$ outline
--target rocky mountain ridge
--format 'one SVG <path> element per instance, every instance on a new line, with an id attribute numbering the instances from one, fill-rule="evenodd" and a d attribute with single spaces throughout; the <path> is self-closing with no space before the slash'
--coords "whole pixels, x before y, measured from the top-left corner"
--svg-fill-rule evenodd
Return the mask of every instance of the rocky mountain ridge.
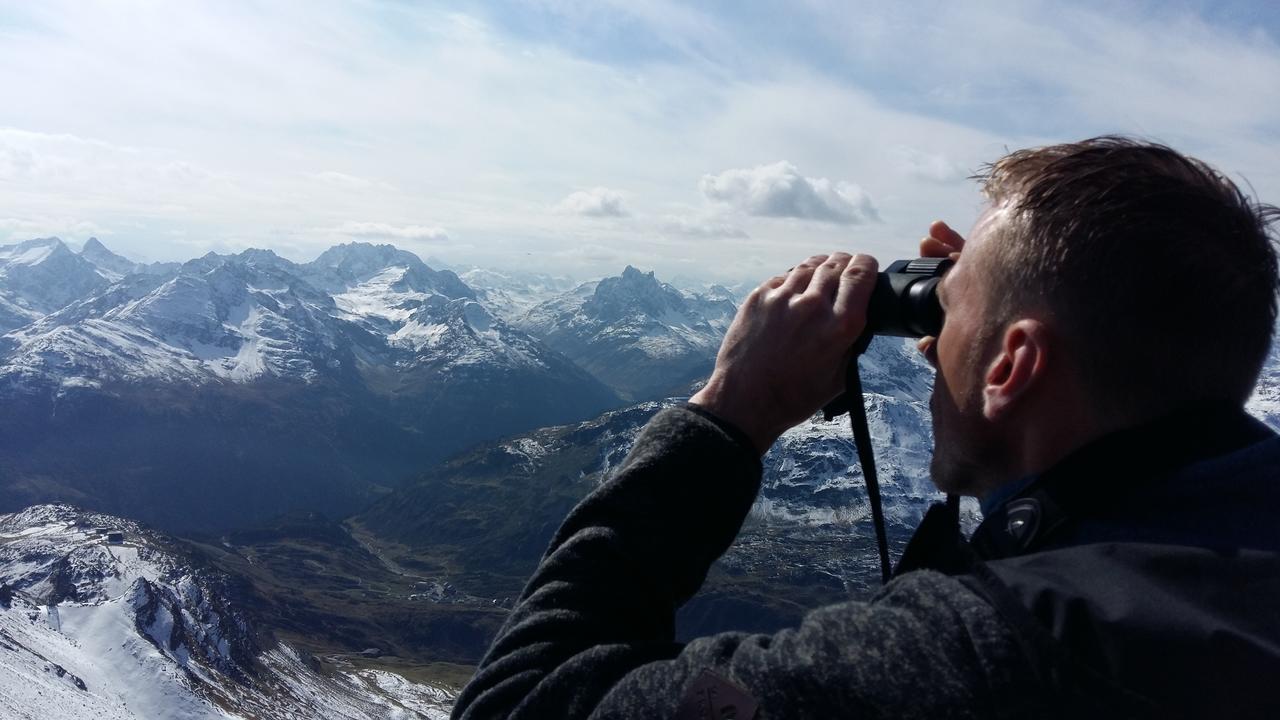
<path id="1" fill-rule="evenodd" d="M 111 719 L 176 718 L 446 718 L 453 696 L 448 689 L 415 683 L 381 669 L 329 668 L 271 636 L 244 610 L 236 580 L 204 566 L 178 543 L 129 520 L 48 504 L 0 517 L 0 587 L 5 588 L 0 606 L 0 644 L 6 658 L 0 677 L 0 714 L 11 718 L 98 717 Z"/>
<path id="2" fill-rule="evenodd" d="M 297 264 L 262 249 L 194 259 L 166 273 L 134 272 L 111 282 L 57 240 L 0 248 L 11 277 L 27 277 L 52 261 L 84 270 L 83 296 L 56 310 L 38 303 L 26 284 L 0 285 L 22 300 L 25 324 L 0 336 L 0 396 L 12 411 L 0 418 L 0 466 L 9 468 L 1 511 L 53 499 L 91 504 L 103 510 L 131 513 L 170 529 L 226 527 L 292 509 L 313 509 L 340 516 L 449 453 L 500 435 L 592 415 L 619 402 L 614 394 L 573 362 L 491 313 L 453 272 L 432 270 L 411 254 L 392 247 L 353 243 L 332 248 L 311 263 Z"/>
<path id="3" fill-rule="evenodd" d="M 516 324 L 579 364 L 627 400 L 659 399 L 682 391 L 691 383 L 709 375 L 722 338 L 736 311 L 736 306 L 725 296 L 706 296 L 683 292 L 647 273 L 628 265 L 620 275 L 585 284 L 530 309 Z"/>

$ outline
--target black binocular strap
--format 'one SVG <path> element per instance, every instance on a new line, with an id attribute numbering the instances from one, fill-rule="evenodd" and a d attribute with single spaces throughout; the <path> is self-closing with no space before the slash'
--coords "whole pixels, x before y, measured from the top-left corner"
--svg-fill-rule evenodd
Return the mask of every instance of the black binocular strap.
<path id="1" fill-rule="evenodd" d="M 863 474 L 870 504 L 881 568 L 882 582 L 887 583 L 892 574 L 887 537 L 887 530 L 883 512 L 880 490 L 868 424 L 858 365 L 858 358 L 856 354 L 847 365 L 846 382 L 846 393 L 849 400 L 849 413 L 855 444 Z"/>
<path id="2" fill-rule="evenodd" d="M 826 409 L 829 419 L 837 412 L 847 411 L 850 417 L 852 432 L 871 508 L 883 583 L 887 583 L 893 574 L 887 538 L 887 529 L 883 511 L 881 496 L 858 365 L 858 359 L 867 346 L 860 342 L 847 366 L 846 377 L 846 394 Z M 949 524 L 959 532 L 960 497 L 948 493 L 945 506 Z"/>

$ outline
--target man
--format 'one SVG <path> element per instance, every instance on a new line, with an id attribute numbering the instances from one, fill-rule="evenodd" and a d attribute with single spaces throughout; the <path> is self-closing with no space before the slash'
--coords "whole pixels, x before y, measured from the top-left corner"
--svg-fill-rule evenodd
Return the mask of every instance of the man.
<path id="1" fill-rule="evenodd" d="M 943 223 L 934 223 L 920 253 L 958 259 L 939 287 L 947 318 L 939 336 L 920 343 L 935 368 L 933 478 L 941 490 L 981 498 L 985 521 L 967 542 L 941 506 L 929 512 L 888 585 L 869 602 L 848 602 L 814 610 L 799 627 L 768 636 L 731 633 L 674 643 L 674 614 L 698 589 L 710 565 L 732 542 L 758 491 L 762 456 L 778 437 L 840 393 L 850 348 L 861 333 L 877 265 L 870 256 L 818 255 L 758 287 L 744 302 L 723 343 L 710 381 L 685 405 L 652 418 L 617 474 L 570 513 L 455 710 L 455 717 L 585 718 L 1078 717 L 1279 717 L 1280 680 L 1280 438 L 1242 410 L 1268 351 L 1276 316 L 1277 256 L 1267 228 L 1277 209 L 1254 205 L 1220 174 L 1167 148 L 1116 137 L 1017 152 L 992 165 L 983 186 L 990 203 L 966 241 Z"/>

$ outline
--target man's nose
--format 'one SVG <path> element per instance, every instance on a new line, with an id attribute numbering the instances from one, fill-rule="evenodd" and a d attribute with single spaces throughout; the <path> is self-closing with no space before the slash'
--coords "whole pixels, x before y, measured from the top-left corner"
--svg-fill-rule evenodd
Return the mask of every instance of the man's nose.
<path id="1" fill-rule="evenodd" d="M 917 342 L 917 348 L 920 352 L 936 371 L 938 365 L 936 349 L 937 338 L 934 336 L 924 336 Z"/>

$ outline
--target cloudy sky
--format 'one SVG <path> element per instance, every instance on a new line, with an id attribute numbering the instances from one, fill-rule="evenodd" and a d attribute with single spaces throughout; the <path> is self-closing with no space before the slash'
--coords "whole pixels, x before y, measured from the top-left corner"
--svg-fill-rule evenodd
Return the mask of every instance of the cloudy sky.
<path id="1" fill-rule="evenodd" d="M 1113 132 L 1157 139 L 1208 160 L 1274 203 L 1280 199 L 1280 4 L 1269 2 L 837 2 L 831 1 L 671 3 L 664 0 L 503 2 L 114 2 L 0 0 L 0 244 L 54 234 L 76 245 L 92 235 L 134 259 L 170 260 L 264 246 L 294 260 L 309 260 L 329 245 L 352 240 L 387 242 L 453 264 L 552 271 L 579 277 L 617 273 L 627 262 L 669 277 L 758 281 L 815 252 L 841 249 L 904 257 L 935 217 L 968 227 L 982 202 L 967 175 L 1009 149 Z"/>

